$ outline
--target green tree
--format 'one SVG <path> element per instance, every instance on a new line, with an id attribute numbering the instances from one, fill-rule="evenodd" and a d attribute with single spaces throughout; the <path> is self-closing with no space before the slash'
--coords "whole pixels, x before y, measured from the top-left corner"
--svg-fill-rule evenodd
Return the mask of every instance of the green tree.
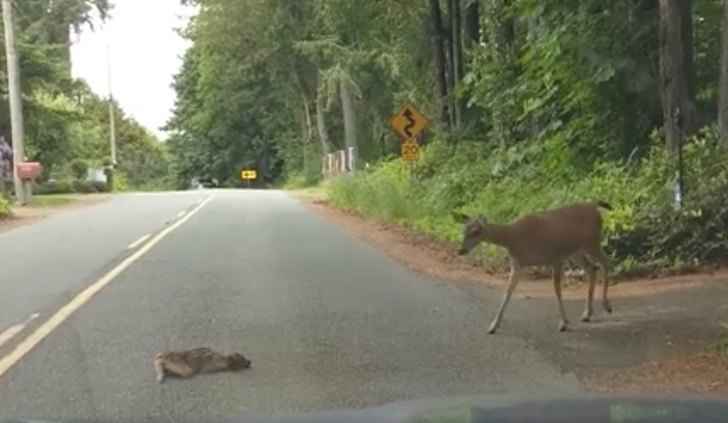
<path id="1" fill-rule="evenodd" d="M 26 153 L 32 160 L 40 161 L 43 165 L 45 178 L 52 174 L 63 176 L 72 174 L 72 163 L 82 161 L 99 168 L 108 156 L 108 114 L 107 103 L 91 91 L 84 81 L 72 80 L 70 73 L 70 34 L 92 24 L 94 16 L 106 18 L 111 9 L 109 0 L 30 0 L 16 3 L 16 29 L 20 59 L 22 91 L 25 117 Z M 140 176 L 131 178 L 136 184 L 166 172 L 167 160 L 163 145 L 148 132 L 136 130 L 138 124 L 131 119 L 123 118 L 119 127 L 126 135 L 119 141 L 119 151 L 129 166 L 123 170 Z M 9 138 L 10 130 L 7 90 L 0 90 L 0 133 Z M 119 117 L 124 113 L 115 105 Z M 0 77 L 5 80 L 5 72 L 0 70 Z M 4 63 L 4 50 L 0 56 Z M 129 125 L 135 130 L 126 130 Z"/>

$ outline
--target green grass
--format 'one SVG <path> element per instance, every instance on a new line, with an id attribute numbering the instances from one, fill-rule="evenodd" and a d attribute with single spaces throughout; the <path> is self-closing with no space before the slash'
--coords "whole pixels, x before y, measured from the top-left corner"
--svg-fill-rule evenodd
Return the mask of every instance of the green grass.
<path id="1" fill-rule="evenodd" d="M 576 201 L 593 200 L 607 201 L 614 207 L 604 218 L 605 250 L 613 258 L 613 276 L 626 278 L 649 274 L 675 274 L 698 270 L 700 265 L 728 258 L 728 239 L 721 228 L 728 226 L 728 169 L 728 151 L 720 147 L 711 133 L 705 133 L 684 146 L 685 177 L 690 183 L 685 198 L 685 206 L 680 210 L 674 209 L 671 189 L 674 178 L 674 158 L 658 144 L 641 158 L 633 162 L 617 161 L 595 163 L 587 170 L 575 166 L 562 140 L 495 151 L 477 143 L 461 143 L 433 142 L 422 149 L 420 160 L 414 167 L 398 159 L 380 162 L 366 170 L 336 177 L 328 185 L 328 199 L 334 206 L 380 221 L 397 224 L 457 245 L 462 237 L 462 226 L 451 217 L 453 211 L 469 214 L 482 214 L 491 222 L 501 224 L 511 222 L 521 216 Z M 489 266 L 508 268 L 504 249 L 485 243 L 475 255 Z"/>
<path id="2" fill-rule="evenodd" d="M 6 217 L 10 216 L 12 211 L 10 207 L 10 202 L 5 198 L 1 195 L 0 196 L 0 219 L 6 218 Z"/>
<path id="3" fill-rule="evenodd" d="M 713 346 L 714 350 L 723 358 L 728 359 L 728 323 L 721 323 L 722 329 L 718 336 L 716 341 Z"/>
<path id="4" fill-rule="evenodd" d="M 304 187 L 284 186 L 284 189 L 292 194 L 309 197 L 324 198 L 328 198 L 328 192 L 330 183 L 327 181 L 323 181 L 317 185 Z"/>
<path id="5" fill-rule="evenodd" d="M 82 195 L 74 194 L 50 194 L 46 195 L 36 195 L 31 198 L 28 205 L 34 207 L 59 207 L 67 205 L 81 199 Z"/>

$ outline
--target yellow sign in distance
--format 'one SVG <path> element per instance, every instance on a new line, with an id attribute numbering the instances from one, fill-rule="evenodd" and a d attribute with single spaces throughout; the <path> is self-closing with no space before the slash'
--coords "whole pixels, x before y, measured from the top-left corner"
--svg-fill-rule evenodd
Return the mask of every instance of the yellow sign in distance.
<path id="1" fill-rule="evenodd" d="M 404 161 L 419 161 L 419 145 L 413 140 L 407 140 L 401 144 L 401 155 Z"/>
<path id="2" fill-rule="evenodd" d="M 257 177 L 257 171 L 255 170 L 245 170 L 241 171 L 241 179 L 246 180 L 255 180 Z"/>
<path id="3" fill-rule="evenodd" d="M 417 137 L 429 124 L 429 119 L 422 114 L 414 105 L 408 103 L 403 106 L 401 110 L 392 117 L 390 121 L 390 125 L 395 132 L 402 138 L 405 140 L 411 140 Z"/>

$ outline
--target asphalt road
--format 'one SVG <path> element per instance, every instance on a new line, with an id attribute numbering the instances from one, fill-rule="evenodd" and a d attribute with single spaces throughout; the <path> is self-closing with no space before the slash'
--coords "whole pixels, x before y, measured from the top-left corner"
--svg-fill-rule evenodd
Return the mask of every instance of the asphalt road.
<path id="1" fill-rule="evenodd" d="M 515 329 L 490 336 L 484 333 L 500 297 L 429 279 L 406 268 L 303 207 L 297 200 L 279 191 L 217 190 L 123 196 L 88 208 L 71 211 L 0 235 L 0 331 L 38 312 L 40 316 L 0 350 L 1 358 L 76 294 L 134 251 L 126 247 L 143 235 L 160 231 L 183 210 L 191 210 L 201 199 L 214 195 L 201 209 L 142 256 L 60 326 L 0 378 L 0 416 L 49 420 L 89 419 L 139 421 L 202 420 L 251 414 L 268 414 L 371 406 L 399 400 L 482 394 L 570 393 L 580 389 L 574 376 L 557 368 Z M 159 385 L 155 380 L 151 360 L 158 350 L 200 347 L 241 352 L 253 360 L 252 370 L 203 376 Z M 527 311 L 527 305 L 515 305 L 509 310 L 515 315 Z"/>

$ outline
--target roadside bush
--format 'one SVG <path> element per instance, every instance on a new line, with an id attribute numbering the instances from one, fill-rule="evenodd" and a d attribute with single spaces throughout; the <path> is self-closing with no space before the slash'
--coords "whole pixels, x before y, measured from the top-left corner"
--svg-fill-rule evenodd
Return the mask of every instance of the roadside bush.
<path id="1" fill-rule="evenodd" d="M 46 182 L 39 184 L 35 184 L 33 190 L 34 195 L 66 194 L 77 193 L 89 194 L 93 193 L 108 192 L 107 185 L 103 182 L 97 181 L 87 181 L 63 179 L 51 182 Z"/>
<path id="2" fill-rule="evenodd" d="M 73 181 L 73 191 L 77 193 L 88 194 L 107 192 L 108 188 L 106 183 L 101 181 Z"/>
<path id="3" fill-rule="evenodd" d="M 50 182 L 46 182 L 39 184 L 35 184 L 33 188 L 33 192 L 35 195 L 56 194 L 63 194 L 74 193 L 73 181 L 66 179 Z"/>
<path id="4" fill-rule="evenodd" d="M 284 188 L 289 189 L 296 189 L 307 188 L 315 186 L 320 182 L 320 178 L 318 173 L 314 173 L 302 171 L 294 174 L 288 178 L 284 184 Z"/>
<path id="5" fill-rule="evenodd" d="M 138 186 L 134 187 L 137 191 L 160 191 L 175 190 L 174 182 L 170 176 L 164 176 L 150 180 Z"/>
<path id="6" fill-rule="evenodd" d="M 10 202 L 2 196 L 0 194 L 0 219 L 8 218 L 11 214 Z"/>
<path id="7" fill-rule="evenodd" d="M 96 191 L 100 193 L 109 191 L 107 183 L 102 181 L 90 181 L 89 183 L 93 186 Z"/>
<path id="8" fill-rule="evenodd" d="M 72 183 L 74 193 L 75 192 L 85 194 L 97 193 L 99 192 L 93 182 L 87 181 L 81 181 L 77 180 Z"/>
<path id="9" fill-rule="evenodd" d="M 70 168 L 73 175 L 76 180 L 85 180 L 88 174 L 89 167 L 86 161 L 79 159 L 72 161 Z"/>
<path id="10" fill-rule="evenodd" d="M 125 192 L 130 190 L 129 183 L 127 177 L 121 172 L 114 172 L 112 179 L 112 190 L 115 192 Z M 105 191 L 107 188 L 106 184 L 104 184 L 105 188 L 104 187 Z"/>
<path id="11" fill-rule="evenodd" d="M 666 152 L 658 135 L 652 136 L 653 147 L 641 159 L 596 163 L 589 172 L 578 171 L 569 165 L 571 158 L 565 141 L 557 138 L 537 145 L 526 145 L 498 151 L 489 151 L 476 143 L 447 144 L 439 141 L 423 148 L 420 163 L 412 166 L 398 159 L 377 164 L 368 171 L 337 178 L 330 184 L 329 197 L 334 205 L 380 220 L 395 222 L 455 243 L 460 241 L 461 226 L 452 219 L 451 212 L 456 210 L 472 214 L 481 213 L 494 223 L 507 223 L 525 214 L 558 206 L 571 201 L 604 200 L 614 207 L 605 217 L 605 248 L 614 259 L 616 273 L 625 276 L 651 271 L 683 271 L 706 262 L 720 261 L 728 257 L 728 239 L 724 232 L 728 225 L 728 152 L 719 147 L 715 136 L 708 130 L 686 143 L 684 151 L 685 187 L 683 207 L 677 211 L 673 203 L 673 187 L 676 181 L 677 159 Z M 484 258 L 494 265 L 504 263 L 504 251 L 491 245 L 480 247 Z"/>

